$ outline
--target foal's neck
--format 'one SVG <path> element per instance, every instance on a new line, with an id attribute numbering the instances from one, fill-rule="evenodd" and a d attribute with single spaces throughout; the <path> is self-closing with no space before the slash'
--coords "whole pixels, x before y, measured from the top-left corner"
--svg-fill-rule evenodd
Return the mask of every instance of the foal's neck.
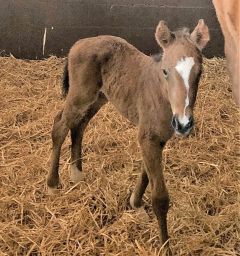
<path id="1" fill-rule="evenodd" d="M 156 59 L 152 57 L 148 57 L 148 61 L 146 63 L 146 75 L 145 77 L 147 81 L 146 82 L 147 86 L 149 86 L 149 89 L 153 90 L 153 92 L 157 95 L 161 96 L 162 98 L 168 102 L 169 102 L 168 98 L 167 87 L 167 82 L 163 74 L 162 67 L 162 61 L 160 60 L 156 60 Z"/>

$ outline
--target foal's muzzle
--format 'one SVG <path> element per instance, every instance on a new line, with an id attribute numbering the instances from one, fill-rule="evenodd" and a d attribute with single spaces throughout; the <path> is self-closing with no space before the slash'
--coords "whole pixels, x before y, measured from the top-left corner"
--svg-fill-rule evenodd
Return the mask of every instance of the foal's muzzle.
<path id="1" fill-rule="evenodd" d="M 194 125 L 194 121 L 192 116 L 191 116 L 186 120 L 184 120 L 184 123 L 180 121 L 176 115 L 174 115 L 172 119 L 172 126 L 177 134 L 179 135 L 183 135 L 187 136 L 190 132 Z"/>

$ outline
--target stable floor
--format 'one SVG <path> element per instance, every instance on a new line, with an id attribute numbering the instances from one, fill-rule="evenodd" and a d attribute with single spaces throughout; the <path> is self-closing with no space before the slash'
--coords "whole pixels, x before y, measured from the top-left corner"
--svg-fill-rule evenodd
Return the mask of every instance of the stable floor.
<path id="1" fill-rule="evenodd" d="M 129 197 L 140 171 L 141 157 L 137 141 L 137 130 L 116 112 L 111 104 L 106 105 L 89 124 L 84 140 L 84 165 L 85 181 L 74 187 L 69 181 L 68 172 L 70 156 L 70 142 L 69 137 L 62 148 L 62 156 L 60 164 L 62 188 L 58 195 L 51 196 L 47 194 L 45 180 L 48 171 L 51 148 L 51 128 L 54 116 L 62 107 L 64 103 L 60 96 L 60 87 L 64 60 L 54 57 L 41 61 L 26 61 L 8 57 L 0 57 L 0 255 L 105 255 L 109 256 L 124 255 L 161 255 L 158 240 L 158 226 L 151 208 L 149 187 L 144 198 L 144 208 L 139 211 L 132 210 L 129 204 Z M 240 208 L 239 127 L 240 123 L 239 112 L 232 101 L 229 78 L 226 73 L 225 60 L 217 58 L 205 61 L 195 112 L 196 127 L 188 138 L 173 137 L 168 143 L 164 151 L 164 173 L 171 200 L 171 206 L 168 217 L 171 248 L 174 256 L 178 255 L 231 256 L 240 254 Z"/>

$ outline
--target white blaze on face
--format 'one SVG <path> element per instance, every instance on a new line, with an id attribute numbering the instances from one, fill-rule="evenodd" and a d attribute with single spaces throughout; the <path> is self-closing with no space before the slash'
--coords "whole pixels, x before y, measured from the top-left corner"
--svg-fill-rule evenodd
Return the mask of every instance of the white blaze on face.
<path id="1" fill-rule="evenodd" d="M 185 125 L 188 123 L 189 119 L 185 114 L 186 109 L 189 104 L 189 94 L 188 96 L 189 90 L 189 79 L 191 71 L 192 68 L 195 62 L 193 57 L 185 57 L 187 58 L 182 58 L 177 64 L 175 68 L 179 74 L 182 78 L 187 91 L 185 102 L 184 112 L 184 116 L 183 117 L 179 117 L 179 121 L 184 125 Z"/>

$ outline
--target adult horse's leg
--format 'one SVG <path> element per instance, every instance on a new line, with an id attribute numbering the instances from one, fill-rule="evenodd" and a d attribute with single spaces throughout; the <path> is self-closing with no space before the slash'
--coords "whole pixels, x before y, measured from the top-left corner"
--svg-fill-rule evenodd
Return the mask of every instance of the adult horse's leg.
<path id="1" fill-rule="evenodd" d="M 160 138 L 154 136 L 154 139 L 149 133 L 148 131 L 139 130 L 139 141 L 144 162 L 146 167 L 146 171 L 150 182 L 151 188 L 151 194 L 153 210 L 157 218 L 159 224 L 160 232 L 160 241 L 162 245 L 168 240 L 167 221 L 167 214 L 169 206 L 169 198 L 167 190 L 165 184 L 163 175 L 162 164 L 162 152 L 164 143 L 162 143 Z"/>
<path id="2" fill-rule="evenodd" d="M 138 180 L 133 192 L 132 193 L 130 199 L 130 203 L 133 208 L 137 208 L 141 207 L 142 203 L 142 199 L 143 195 L 144 194 L 149 182 L 148 176 L 145 169 L 146 169 L 144 162 L 142 162 L 141 169 L 141 173 Z"/>
<path id="3" fill-rule="evenodd" d="M 100 109 L 107 101 L 106 97 L 101 93 L 100 93 L 96 102 L 92 104 L 86 112 L 84 116 L 79 123 L 75 127 L 71 129 L 71 139 L 72 143 L 71 148 L 71 160 L 70 173 L 70 177 L 71 181 L 75 183 L 83 179 L 82 168 L 82 143 L 84 132 L 89 122 Z"/>
<path id="4" fill-rule="evenodd" d="M 234 100 L 236 104 L 240 107 L 240 74 L 239 76 L 240 68 L 240 64 L 239 60 L 240 56 L 239 27 L 239 19 L 240 5 L 239 0 L 234 0 L 230 1 L 224 0 L 213 0 L 213 4 L 215 8 L 216 12 L 224 37 L 224 48 L 227 61 L 227 65 L 231 80 L 232 84 L 232 91 Z"/>

